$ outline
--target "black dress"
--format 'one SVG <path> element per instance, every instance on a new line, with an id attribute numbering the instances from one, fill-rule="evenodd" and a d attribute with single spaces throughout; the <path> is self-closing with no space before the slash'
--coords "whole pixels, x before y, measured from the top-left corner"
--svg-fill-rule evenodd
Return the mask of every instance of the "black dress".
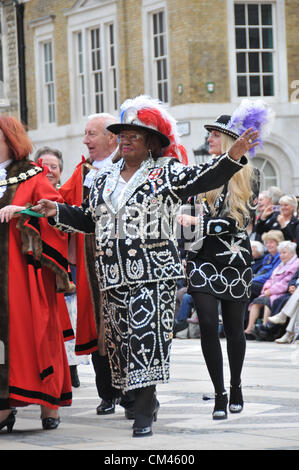
<path id="1" fill-rule="evenodd" d="M 188 293 L 199 292 L 210 294 L 220 299 L 234 300 L 245 302 L 249 300 L 252 281 L 252 256 L 250 240 L 245 227 L 250 223 L 255 212 L 259 186 L 259 174 L 256 170 L 256 175 L 252 190 L 253 194 L 252 201 L 248 202 L 250 216 L 244 222 L 244 229 L 238 228 L 236 220 L 230 217 L 226 212 L 225 200 L 229 197 L 227 183 L 224 187 L 215 204 L 216 214 L 212 216 L 210 207 L 206 199 L 202 198 L 201 231 L 203 238 L 202 247 L 195 252 L 192 248 L 188 251 L 186 271 L 188 280 Z"/>

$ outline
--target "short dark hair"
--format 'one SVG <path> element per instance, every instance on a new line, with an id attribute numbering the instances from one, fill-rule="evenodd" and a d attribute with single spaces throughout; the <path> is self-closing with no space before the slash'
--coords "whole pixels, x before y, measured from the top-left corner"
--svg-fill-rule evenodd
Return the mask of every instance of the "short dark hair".
<path id="1" fill-rule="evenodd" d="M 63 170 L 63 160 L 62 153 L 60 150 L 46 146 L 44 146 L 37 150 L 34 159 L 35 162 L 38 162 L 39 158 L 46 154 L 50 154 L 58 158 L 59 165 L 61 173 Z"/>

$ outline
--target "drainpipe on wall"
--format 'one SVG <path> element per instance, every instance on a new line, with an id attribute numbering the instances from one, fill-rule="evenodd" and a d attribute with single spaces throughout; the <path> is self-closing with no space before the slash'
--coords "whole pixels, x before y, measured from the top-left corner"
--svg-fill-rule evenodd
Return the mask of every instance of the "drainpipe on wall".
<path id="1" fill-rule="evenodd" d="M 20 118 L 25 126 L 28 124 L 28 110 L 27 106 L 26 85 L 25 55 L 24 25 L 24 11 L 25 5 L 17 0 L 14 0 L 16 11 L 17 38 L 18 46 L 18 57 L 19 79 L 19 85 L 20 107 Z"/>

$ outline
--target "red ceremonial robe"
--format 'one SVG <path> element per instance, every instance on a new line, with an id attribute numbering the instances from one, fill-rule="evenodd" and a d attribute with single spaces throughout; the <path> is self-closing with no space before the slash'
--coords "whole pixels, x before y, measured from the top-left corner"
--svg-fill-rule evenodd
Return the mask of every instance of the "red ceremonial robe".
<path id="1" fill-rule="evenodd" d="M 94 250 L 94 235 L 76 234 L 76 282 L 77 304 L 77 322 L 76 335 L 75 354 L 80 355 L 89 354 L 98 349 L 101 354 L 106 354 L 103 344 L 104 333 L 100 327 L 101 303 L 100 294 L 96 274 L 94 268 L 95 261 Z M 88 195 L 89 189 L 83 186 L 85 176 L 92 167 L 90 163 L 83 158 L 81 162 L 76 168 L 71 178 L 59 189 L 59 192 L 67 204 L 72 205 L 80 206 L 87 195 Z"/>
<path id="2" fill-rule="evenodd" d="M 66 322 L 65 317 L 60 317 L 57 292 L 71 291 L 67 267 L 67 236 L 49 226 L 47 219 L 21 216 L 13 219 L 8 223 L 0 224 L 1 249 L 3 265 L 0 272 L 2 284 L 1 295 L 2 308 L 0 326 L 0 339 L 5 345 L 5 363 L 0 365 L 0 403 L 2 410 L 7 402 L 11 406 L 24 406 L 30 404 L 40 404 L 54 409 L 64 405 L 70 405 L 72 396 L 70 375 L 61 326 Z M 36 204 L 39 199 L 44 198 L 63 202 L 61 197 L 53 187 L 40 167 L 26 160 L 21 162 L 13 162 L 7 169 L 7 188 L 0 202 L 0 208 L 10 204 L 19 205 Z M 12 183 L 17 179 L 16 185 Z"/>

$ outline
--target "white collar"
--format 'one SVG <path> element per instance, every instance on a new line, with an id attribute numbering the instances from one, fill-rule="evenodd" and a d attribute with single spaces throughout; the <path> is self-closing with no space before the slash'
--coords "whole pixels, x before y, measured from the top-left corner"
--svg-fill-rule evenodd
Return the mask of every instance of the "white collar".
<path id="1" fill-rule="evenodd" d="M 10 164 L 12 160 L 10 159 L 9 159 L 5 161 L 0 163 L 0 170 L 3 169 L 4 169 Z"/>

